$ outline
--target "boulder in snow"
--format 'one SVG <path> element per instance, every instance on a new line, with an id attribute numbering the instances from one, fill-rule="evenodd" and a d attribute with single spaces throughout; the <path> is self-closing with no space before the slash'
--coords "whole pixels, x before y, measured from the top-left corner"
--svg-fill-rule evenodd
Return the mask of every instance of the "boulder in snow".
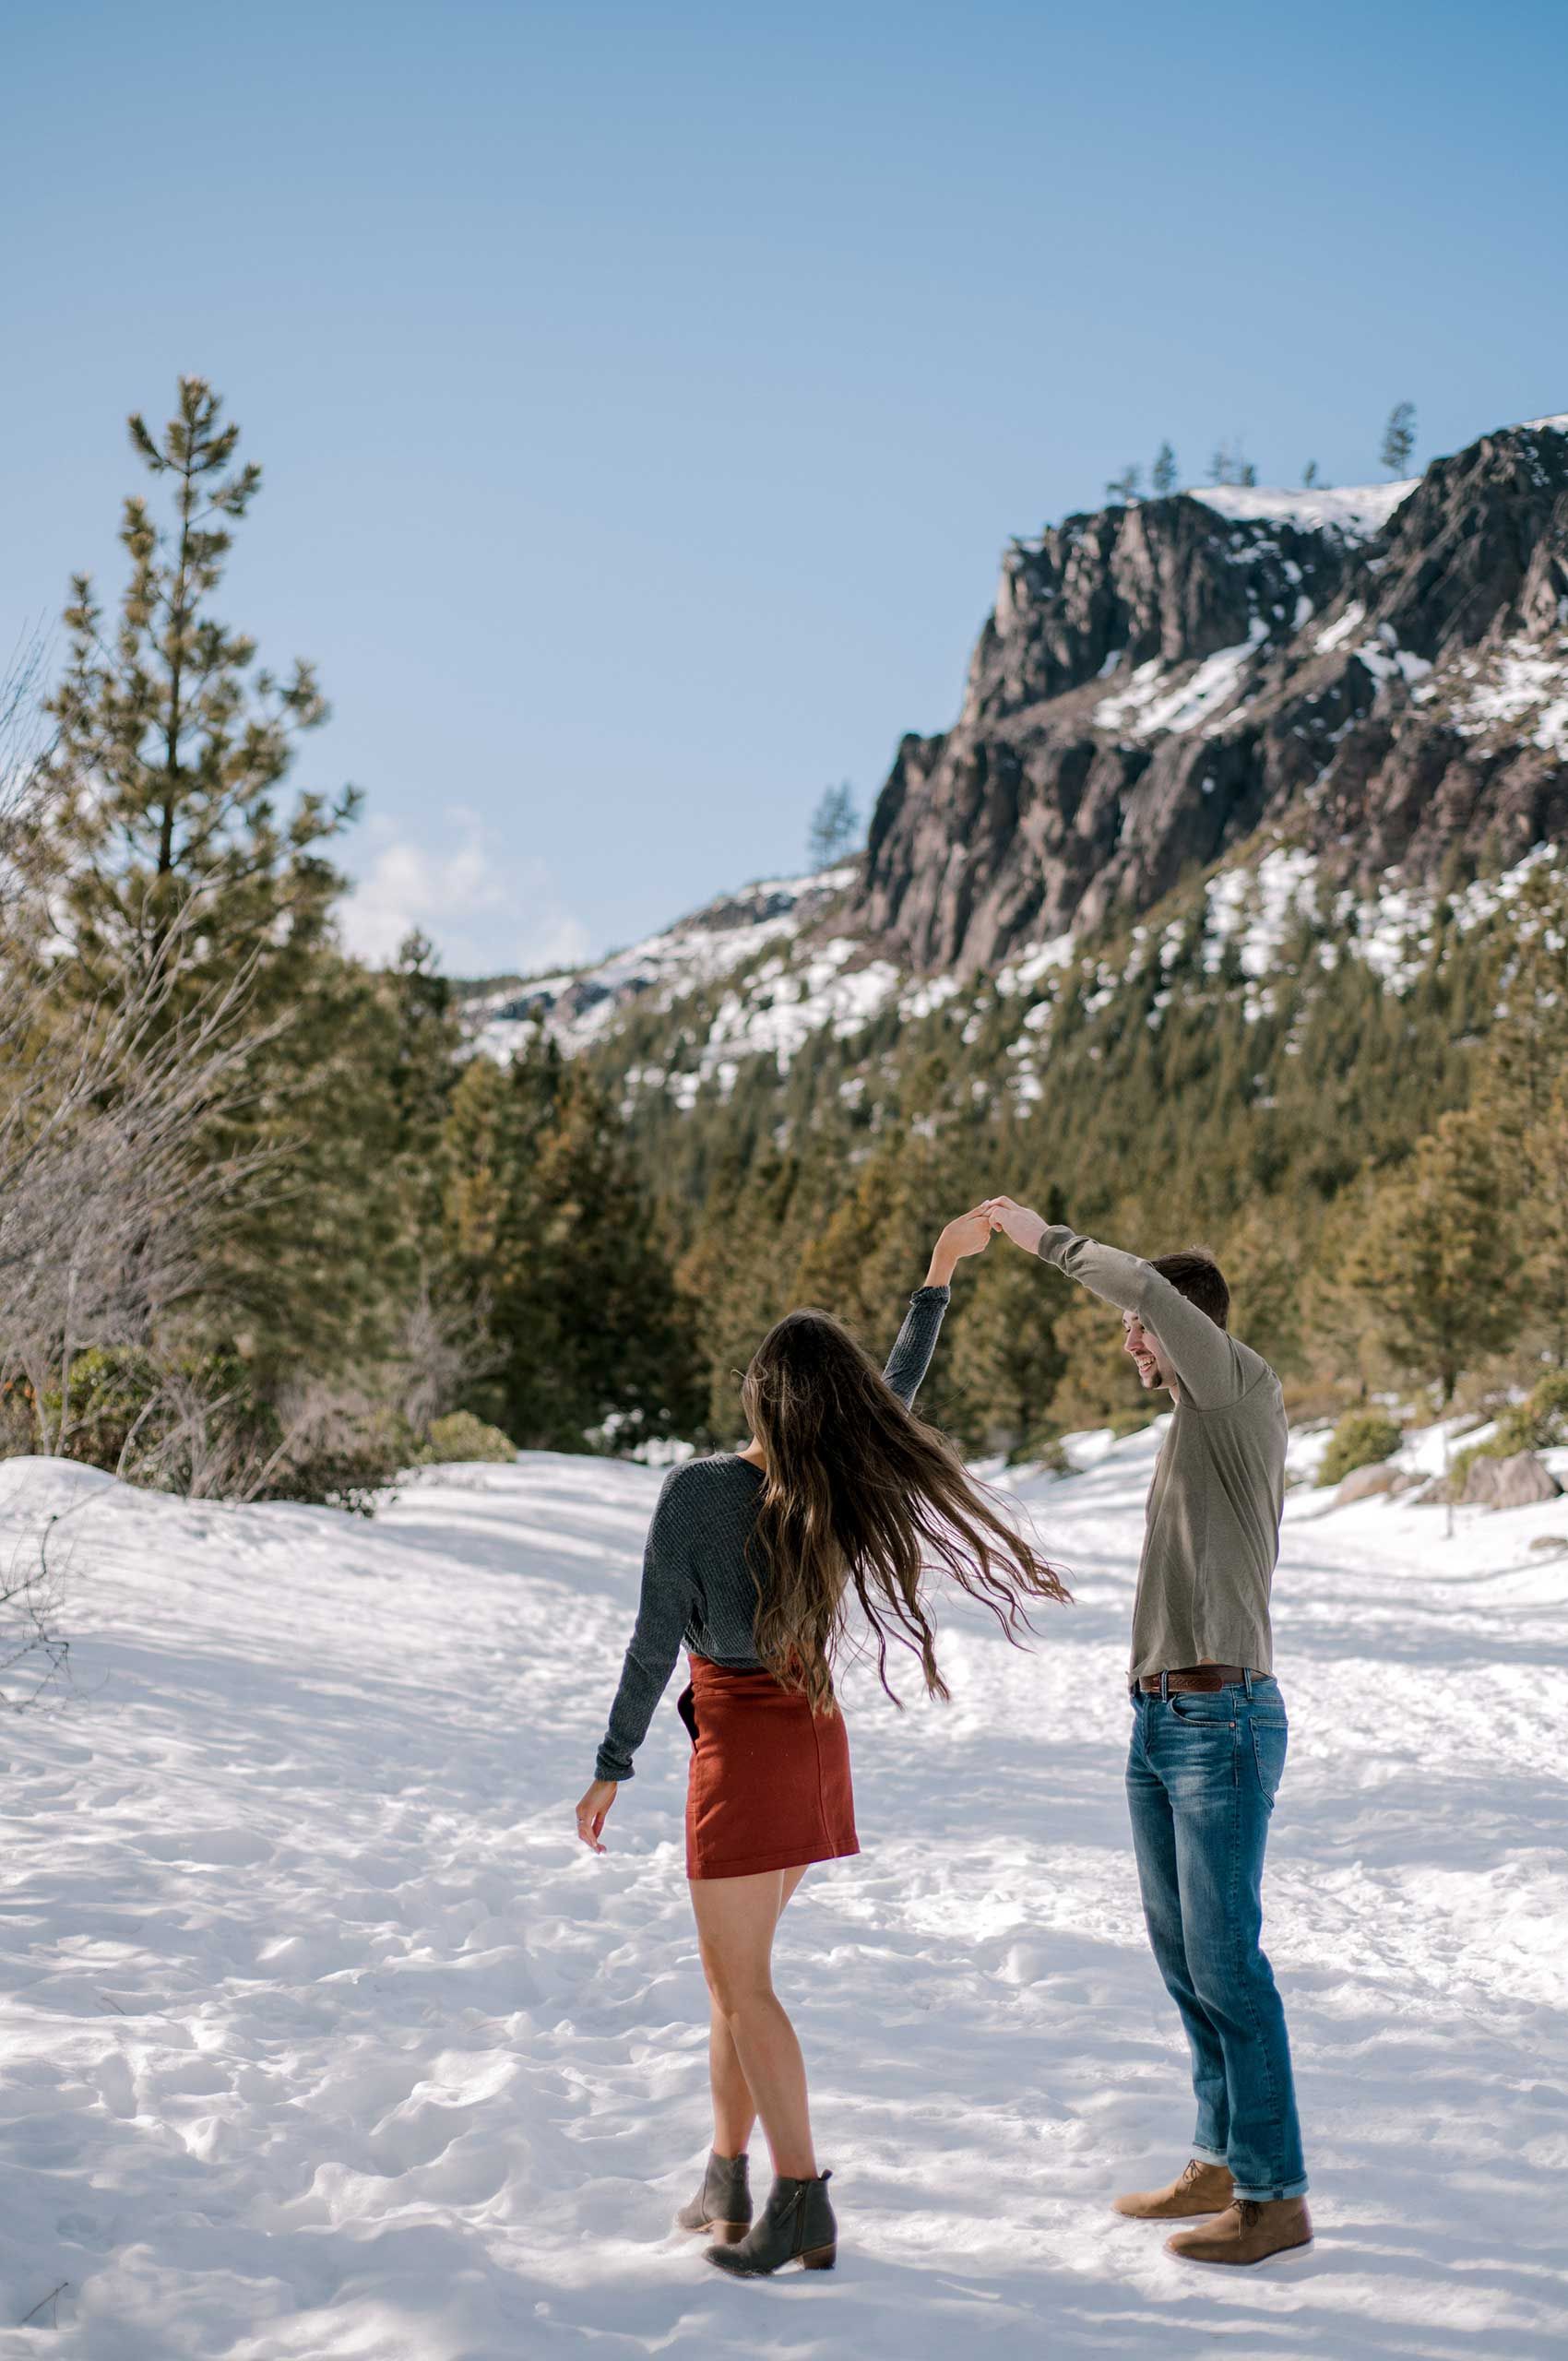
<path id="1" fill-rule="evenodd" d="M 1560 1496 L 1562 1487 L 1534 1453 L 1523 1452 L 1505 1458 L 1477 1457 L 1467 1472 L 1463 1495 L 1464 1501 L 1498 1510 L 1526 1506 Z"/>
<path id="2" fill-rule="evenodd" d="M 1404 1471 L 1386 1461 L 1354 1468 L 1343 1478 L 1335 1494 L 1334 1506 L 1339 1508 L 1366 1498 L 1391 1494 L 1408 1489 L 1410 1479 Z"/>

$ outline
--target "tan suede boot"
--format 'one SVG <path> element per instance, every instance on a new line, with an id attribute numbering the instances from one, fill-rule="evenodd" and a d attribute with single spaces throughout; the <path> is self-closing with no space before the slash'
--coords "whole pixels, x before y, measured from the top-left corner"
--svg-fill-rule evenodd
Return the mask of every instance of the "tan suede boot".
<path id="1" fill-rule="evenodd" d="M 1232 2202 L 1233 2182 L 1229 2168 L 1192 2159 L 1176 2180 L 1158 2191 L 1129 2193 L 1114 2199 L 1114 2210 L 1125 2217 L 1155 2220 L 1178 2219 L 1219 2213 Z"/>
<path id="2" fill-rule="evenodd" d="M 1205 2262 L 1235 2265 L 1251 2265 L 1311 2244 L 1313 2235 L 1309 2211 L 1302 2197 L 1265 2201 L 1237 2200 L 1213 2221 L 1199 2227 L 1177 2233 L 1166 2241 L 1166 2250 L 1182 2258 Z"/>

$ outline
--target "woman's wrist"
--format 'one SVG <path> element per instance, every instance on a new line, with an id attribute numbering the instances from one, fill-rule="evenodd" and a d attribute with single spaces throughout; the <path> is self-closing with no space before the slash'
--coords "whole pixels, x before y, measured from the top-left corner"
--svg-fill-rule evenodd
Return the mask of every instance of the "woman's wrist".
<path id="1" fill-rule="evenodd" d="M 932 1255 L 924 1284 L 928 1287 L 949 1287 L 956 1265 L 957 1257 L 947 1254 L 939 1247 Z"/>

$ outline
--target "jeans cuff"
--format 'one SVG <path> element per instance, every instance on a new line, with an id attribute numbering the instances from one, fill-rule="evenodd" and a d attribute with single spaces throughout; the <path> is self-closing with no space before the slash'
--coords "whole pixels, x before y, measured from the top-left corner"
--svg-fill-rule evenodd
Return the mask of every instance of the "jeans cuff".
<path id="1" fill-rule="evenodd" d="M 1304 2174 L 1294 2181 L 1265 2186 L 1243 2186 L 1238 2182 L 1234 2184 L 1233 2194 L 1237 2200 L 1257 2202 L 1266 2202 L 1295 2199 L 1305 2195 L 1309 2189 L 1309 2180 Z"/>
<path id="2" fill-rule="evenodd" d="M 1191 2147 L 1190 2153 L 1194 2160 L 1210 2165 L 1226 2166 L 1228 2160 L 1225 2153 L 1194 2142 Z"/>

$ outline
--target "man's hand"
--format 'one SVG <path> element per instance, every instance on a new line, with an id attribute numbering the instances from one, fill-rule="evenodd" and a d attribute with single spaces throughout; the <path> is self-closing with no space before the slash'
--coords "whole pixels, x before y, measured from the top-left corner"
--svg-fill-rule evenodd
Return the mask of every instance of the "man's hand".
<path id="1" fill-rule="evenodd" d="M 605 1820 L 618 1792 L 618 1782 L 595 1779 L 576 1807 L 576 1818 L 577 1836 L 596 1853 L 604 1853 L 608 1848 L 600 1841 Z"/>
<path id="2" fill-rule="evenodd" d="M 1047 1225 L 1041 1216 L 1033 1211 L 1020 1206 L 1009 1197 L 999 1196 L 984 1202 L 980 1209 L 987 1216 L 993 1230 L 1000 1230 L 1025 1252 L 1035 1253 Z"/>
<path id="3" fill-rule="evenodd" d="M 984 1207 L 978 1207 L 946 1224 L 934 1245 L 926 1286 L 948 1286 L 958 1261 L 983 1252 L 991 1240 L 992 1226 Z"/>

